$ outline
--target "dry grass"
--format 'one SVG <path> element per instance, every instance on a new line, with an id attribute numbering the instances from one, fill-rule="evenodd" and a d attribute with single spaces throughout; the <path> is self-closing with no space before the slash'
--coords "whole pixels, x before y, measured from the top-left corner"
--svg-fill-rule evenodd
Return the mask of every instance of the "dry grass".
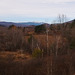
<path id="1" fill-rule="evenodd" d="M 47 61 L 49 61 L 49 67 L 51 70 L 51 65 L 50 67 L 51 62 L 51 58 L 50 56 L 47 60 L 47 58 L 39 59 L 32 59 L 30 55 L 26 53 L 21 54 L 20 52 L 10 52 L 6 51 L 8 52 L 0 52 L 0 75 L 47 75 Z M 58 58 L 54 57 L 52 57 L 53 65 L 52 67 L 53 71 L 53 75 L 73 75 L 75 72 L 75 62 L 74 57 L 75 59 L 75 53 L 70 56 L 66 55 L 62 56 L 64 55 L 60 56 L 56 57 Z M 72 59 L 71 57 L 72 55 Z"/>
<path id="2" fill-rule="evenodd" d="M 42 65 L 42 60 L 36 59 L 32 59 L 30 55 L 26 53 L 22 54 L 19 52 L 0 52 L 0 75 L 38 75 L 36 74 L 41 75 L 39 74 L 43 75 L 42 74 L 44 75 L 42 69 L 41 71 Z"/>
<path id="3" fill-rule="evenodd" d="M 30 55 L 27 53 L 15 52 L 3 51 L 1 52 L 0 53 L 0 61 L 7 61 L 5 60 L 9 61 L 7 60 L 18 61 L 31 59 L 31 55 Z"/>

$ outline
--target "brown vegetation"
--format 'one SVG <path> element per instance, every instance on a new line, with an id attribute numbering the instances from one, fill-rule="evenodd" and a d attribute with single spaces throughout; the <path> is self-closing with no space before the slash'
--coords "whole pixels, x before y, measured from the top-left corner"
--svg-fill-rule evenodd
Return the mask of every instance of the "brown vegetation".
<path id="1" fill-rule="evenodd" d="M 73 23 L 66 23 L 54 25 L 54 24 L 49 27 L 49 26 L 45 28 L 44 27 L 45 31 L 41 27 L 42 31 L 38 30 L 39 26 L 37 29 L 37 33 L 31 32 L 34 30 L 30 28 L 31 33 L 28 34 L 28 31 L 25 30 L 25 28 L 18 27 L 14 28 L 16 27 L 9 28 L 5 27 L 0 27 L 0 75 L 71 75 L 75 74 L 75 50 L 75 34 L 74 36 L 75 30 L 75 21 L 71 22 Z"/>

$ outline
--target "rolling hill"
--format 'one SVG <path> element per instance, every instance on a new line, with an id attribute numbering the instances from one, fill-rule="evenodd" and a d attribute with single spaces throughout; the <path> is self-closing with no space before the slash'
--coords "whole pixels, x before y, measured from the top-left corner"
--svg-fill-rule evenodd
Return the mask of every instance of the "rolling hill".
<path id="1" fill-rule="evenodd" d="M 39 25 L 43 24 L 43 22 L 23 22 L 19 23 L 11 22 L 0 22 L 0 26 L 6 26 L 7 27 L 11 25 L 19 26 L 26 27 L 24 26 L 36 25 L 34 26 Z"/>

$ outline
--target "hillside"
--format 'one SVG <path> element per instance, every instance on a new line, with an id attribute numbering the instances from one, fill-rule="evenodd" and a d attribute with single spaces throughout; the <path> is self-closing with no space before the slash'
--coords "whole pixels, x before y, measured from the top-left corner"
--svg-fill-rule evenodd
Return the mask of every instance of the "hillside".
<path id="1" fill-rule="evenodd" d="M 8 27 L 4 27 L 0 26 L 0 75 L 74 75 L 75 73 L 75 20 L 71 21 L 73 22 L 69 22 L 60 24 L 54 24 L 50 25 L 45 23 L 37 26 L 32 25 L 25 27 L 18 27 L 14 25 L 12 25 Z M 48 28 L 48 32 L 47 30 Z"/>
<path id="2" fill-rule="evenodd" d="M 2 25 L 7 27 L 11 25 L 14 25 L 23 27 L 33 25 L 40 25 L 44 23 L 42 22 L 23 22 L 19 23 L 11 22 L 0 22 L 1 27 Z"/>

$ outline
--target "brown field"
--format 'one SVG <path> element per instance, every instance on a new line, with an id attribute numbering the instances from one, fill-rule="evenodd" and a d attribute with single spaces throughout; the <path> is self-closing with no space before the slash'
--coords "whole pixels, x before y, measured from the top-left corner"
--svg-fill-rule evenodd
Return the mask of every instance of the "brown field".
<path id="1" fill-rule="evenodd" d="M 1 53 L 0 51 L 0 61 L 4 61 L 7 62 L 11 60 L 12 61 L 25 61 L 31 59 L 31 55 L 27 53 L 22 53 L 21 51 L 13 52 L 6 51 L 2 51 Z"/>
<path id="2" fill-rule="evenodd" d="M 50 70 L 51 68 L 51 66 L 50 65 L 52 60 L 53 64 L 52 67 L 53 71 L 52 69 L 53 73 L 53 75 L 73 75 L 75 72 L 75 58 L 74 60 L 75 53 L 72 54 L 68 56 L 69 55 L 64 55 L 56 57 L 54 56 L 46 58 L 47 57 L 43 58 L 35 59 L 30 56 L 29 54 L 25 53 L 22 54 L 21 52 L 10 52 L 6 51 L 8 52 L 0 52 L 0 75 L 47 75 L 47 60 L 48 62 L 50 67 L 49 68 Z"/>

